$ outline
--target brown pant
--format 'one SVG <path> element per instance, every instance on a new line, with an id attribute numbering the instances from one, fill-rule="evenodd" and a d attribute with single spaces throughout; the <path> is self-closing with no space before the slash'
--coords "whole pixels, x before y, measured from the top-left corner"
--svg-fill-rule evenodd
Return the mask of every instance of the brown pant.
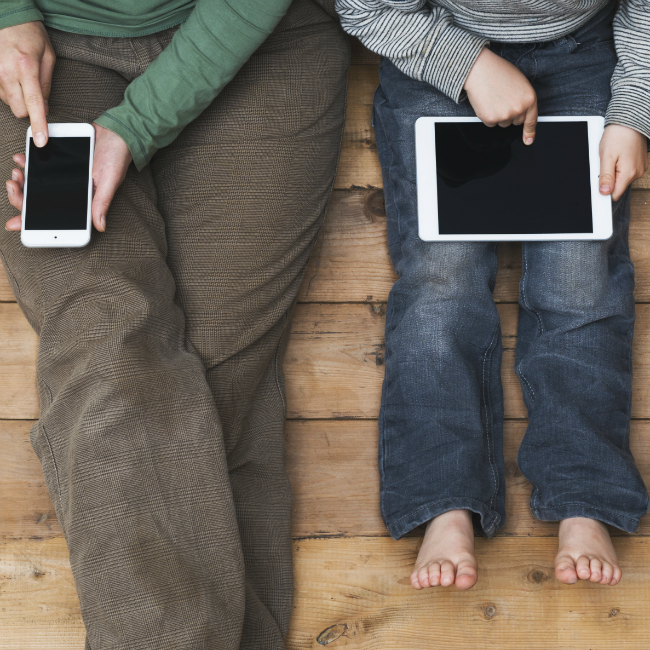
<path id="1" fill-rule="evenodd" d="M 132 166 L 108 213 L 106 234 L 94 233 L 90 245 L 81 249 L 26 249 L 17 235 L 0 229 L 0 250 L 16 299 L 40 337 L 38 366 L 41 418 L 32 431 L 32 443 L 41 461 L 50 494 L 65 533 L 87 633 L 87 646 L 93 650 L 280 649 L 288 628 L 292 599 L 289 486 L 283 462 L 284 391 L 281 364 L 293 304 L 331 192 L 343 128 L 348 44 L 336 21 L 312 0 L 295 0 L 286 18 L 213 104 L 139 174 Z M 50 31 L 57 58 L 50 107 L 51 122 L 89 122 L 122 99 L 125 88 L 169 43 L 173 30 L 135 39 L 103 38 Z M 9 179 L 12 154 L 23 150 L 27 121 L 15 119 L 5 105 L 0 106 L 0 170 Z M 2 196 L 0 219 L 16 213 Z"/>

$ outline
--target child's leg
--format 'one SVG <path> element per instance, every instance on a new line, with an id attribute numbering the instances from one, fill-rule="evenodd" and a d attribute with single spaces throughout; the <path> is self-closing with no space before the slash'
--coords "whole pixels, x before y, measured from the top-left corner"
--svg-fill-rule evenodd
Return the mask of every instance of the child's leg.
<path id="1" fill-rule="evenodd" d="M 614 205 L 614 236 L 606 242 L 537 242 L 524 244 L 524 272 L 521 283 L 521 304 L 516 365 L 529 413 L 529 427 L 519 452 L 519 466 L 534 487 L 530 505 L 535 516 L 544 520 L 563 520 L 560 529 L 560 549 L 556 563 L 556 574 L 563 582 L 575 582 L 578 578 L 613 584 L 621 578 L 616 556 L 603 521 L 632 533 L 648 507 L 648 495 L 630 452 L 628 439 L 632 382 L 631 351 L 634 316 L 634 273 L 628 250 L 629 193 Z M 528 63 L 518 58 L 517 65 L 528 67 L 538 98 L 540 115 L 604 115 L 610 98 L 610 80 L 616 61 L 610 18 L 605 10 L 599 21 L 558 42 L 541 45 L 527 55 Z M 504 47 L 500 54 L 512 60 L 519 55 L 514 48 Z"/>
<path id="2" fill-rule="evenodd" d="M 381 83 L 375 98 L 375 128 L 383 172 L 391 258 L 400 277 L 392 289 L 388 302 L 386 332 L 386 370 L 380 418 L 381 511 L 390 533 L 397 538 L 446 512 L 447 516 L 429 526 L 416 569 L 431 566 L 431 583 L 454 581 L 456 569 L 474 566 L 473 578 L 458 582 L 470 587 L 476 581 L 471 512 L 476 525 L 490 537 L 505 521 L 502 445 L 502 394 L 500 380 L 501 354 L 499 316 L 491 296 L 497 268 L 495 243 L 426 243 L 418 238 L 415 175 L 414 121 L 421 115 L 473 115 L 468 103 L 457 105 L 428 85 L 406 77 L 387 61 L 381 65 Z M 428 586 L 428 578 L 418 585 L 416 570 L 414 586 Z"/>

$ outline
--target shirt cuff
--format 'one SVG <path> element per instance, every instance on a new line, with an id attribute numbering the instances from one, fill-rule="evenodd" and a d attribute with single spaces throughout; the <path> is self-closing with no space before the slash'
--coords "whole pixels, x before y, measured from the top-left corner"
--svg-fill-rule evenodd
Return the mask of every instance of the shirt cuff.
<path id="1" fill-rule="evenodd" d="M 28 5 L 11 10 L 0 14 L 0 29 L 1 29 L 35 21 L 43 21 L 43 16 L 39 10 L 33 5 Z"/>
<path id="2" fill-rule="evenodd" d="M 467 98 L 463 87 L 466 79 L 471 69 L 482 50 L 491 41 L 483 37 L 451 25 L 438 35 L 431 50 L 426 57 L 422 68 L 421 79 L 431 84 L 457 103 Z"/>
<path id="3" fill-rule="evenodd" d="M 132 156 L 136 168 L 140 171 L 149 164 L 151 158 L 156 150 L 147 146 L 140 136 L 116 116 L 107 111 L 93 122 L 117 134 L 124 140 L 128 147 Z"/>
<path id="4" fill-rule="evenodd" d="M 648 140 L 648 148 L 650 152 L 650 97 L 646 97 L 646 92 L 642 89 L 626 86 L 619 86 L 614 89 L 606 114 L 605 125 L 616 124 L 631 128 L 646 136 Z"/>

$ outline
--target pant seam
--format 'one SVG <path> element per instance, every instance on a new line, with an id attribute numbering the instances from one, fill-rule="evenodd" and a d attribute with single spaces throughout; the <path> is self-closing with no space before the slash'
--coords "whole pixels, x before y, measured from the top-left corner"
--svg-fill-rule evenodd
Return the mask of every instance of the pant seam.
<path id="1" fill-rule="evenodd" d="M 623 519 L 634 522 L 638 522 L 638 518 L 627 516 L 608 509 L 585 505 L 583 502 L 568 502 L 552 507 L 538 507 L 534 509 L 540 512 L 546 511 L 551 512 L 567 506 L 579 506 L 586 510 L 592 510 L 597 512 L 608 513 L 614 515 L 614 517 Z"/>
<path id="2" fill-rule="evenodd" d="M 523 266 L 523 271 L 521 283 L 522 304 L 524 308 L 535 316 L 539 325 L 539 335 L 544 334 L 544 327 L 540 316 L 537 311 L 531 307 L 526 294 L 526 283 L 528 276 L 528 264 L 527 247 L 524 243 L 522 252 Z M 534 402 L 536 399 L 535 391 L 525 375 L 522 368 L 522 364 L 519 364 L 519 376 L 526 386 L 531 396 Z"/>
<path id="3" fill-rule="evenodd" d="M 495 341 L 498 337 L 500 323 L 497 323 L 494 333 L 489 346 L 484 355 L 483 366 L 483 396 L 485 404 L 486 424 L 486 434 L 488 438 L 488 461 L 493 477 L 495 486 L 489 502 L 490 507 L 493 508 L 499 485 L 498 474 L 495 470 L 495 465 L 492 446 L 493 438 L 493 431 L 491 431 L 492 414 L 491 405 L 489 398 L 489 390 L 486 389 L 489 387 L 489 378 L 486 382 L 486 367 L 488 363 L 488 355 L 491 362 Z"/>

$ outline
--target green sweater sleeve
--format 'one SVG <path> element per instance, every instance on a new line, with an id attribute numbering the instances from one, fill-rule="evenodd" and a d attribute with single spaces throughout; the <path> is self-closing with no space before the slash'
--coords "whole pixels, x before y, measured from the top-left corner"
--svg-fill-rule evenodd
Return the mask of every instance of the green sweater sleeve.
<path id="1" fill-rule="evenodd" d="M 269 35 L 287 10 L 291 0 L 198 0 L 188 19 L 175 34 L 170 44 L 148 68 L 145 72 L 127 87 L 124 100 L 120 105 L 105 112 L 96 122 L 121 136 L 129 147 L 138 170 L 146 166 L 155 152 L 173 141 L 185 126 L 197 117 L 211 102 L 235 75 L 240 68 Z"/>
<path id="2" fill-rule="evenodd" d="M 34 21 L 43 21 L 43 16 L 31 0 L 0 0 L 0 29 Z"/>

